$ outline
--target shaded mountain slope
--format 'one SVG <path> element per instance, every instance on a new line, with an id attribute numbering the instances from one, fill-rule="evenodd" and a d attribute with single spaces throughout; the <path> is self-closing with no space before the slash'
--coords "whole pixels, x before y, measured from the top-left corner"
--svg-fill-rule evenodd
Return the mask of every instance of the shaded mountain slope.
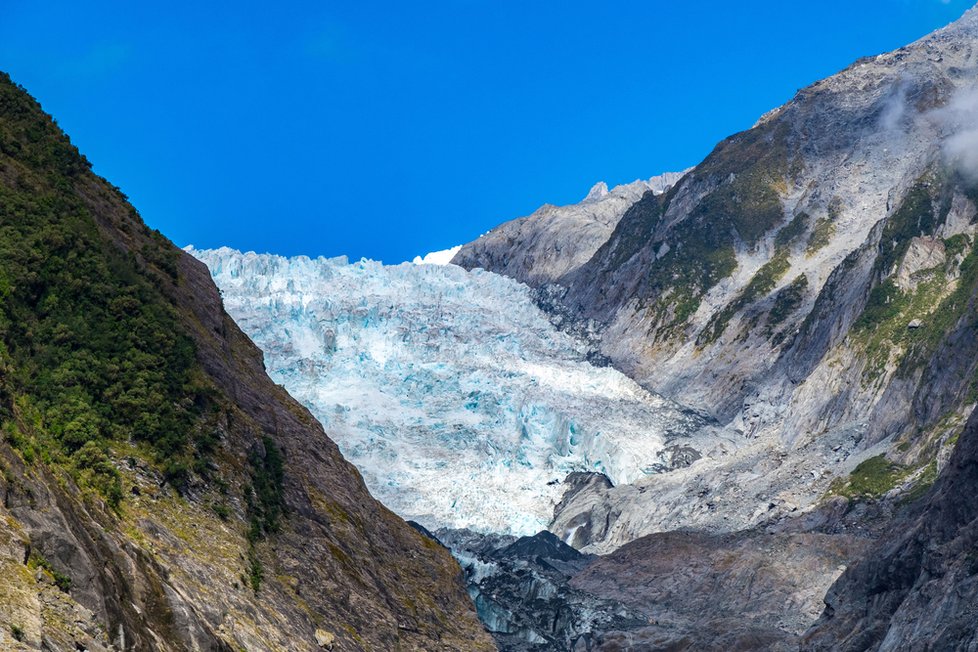
<path id="1" fill-rule="evenodd" d="M 692 532 L 672 532 L 651 535 L 626 545 L 606 557 L 599 558 L 570 581 L 572 587 L 600 598 L 618 600 L 645 617 L 642 625 L 616 631 L 609 627 L 595 637 L 598 649 L 699 650 L 797 650 L 798 638 L 821 613 L 822 597 L 843 566 L 865 549 L 867 541 L 858 537 L 811 532 L 746 532 L 721 536 Z"/>
<path id="2" fill-rule="evenodd" d="M 0 586 L 0 645 L 5 649 L 237 650 L 493 649 L 461 585 L 458 566 L 448 554 L 377 503 L 311 415 L 265 376 L 261 353 L 224 312 L 218 292 L 204 266 L 146 227 L 118 190 L 96 176 L 68 140 L 23 90 L 0 76 L 0 367 L 0 564 L 5 581 Z"/>
<path id="3" fill-rule="evenodd" d="M 978 643 L 978 554 L 978 503 L 974 499 L 978 486 L 978 417 L 972 415 L 946 467 L 920 508 L 897 519 L 889 532 L 837 581 L 825 598 L 826 610 L 805 638 L 803 648 L 814 650 L 970 650 Z"/>

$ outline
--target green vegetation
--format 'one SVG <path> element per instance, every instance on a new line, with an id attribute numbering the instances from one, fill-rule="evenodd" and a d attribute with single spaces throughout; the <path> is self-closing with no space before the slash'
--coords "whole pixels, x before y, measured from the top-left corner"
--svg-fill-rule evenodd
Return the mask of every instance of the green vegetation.
<path id="1" fill-rule="evenodd" d="M 749 245 L 754 245 L 783 219 L 784 213 L 780 195 L 785 189 L 787 177 L 792 173 L 787 128 L 777 123 L 770 122 L 722 141 L 698 169 L 696 174 L 723 180 L 717 188 L 703 199 L 689 217 L 694 221 L 706 221 L 727 240 L 734 234 Z"/>
<path id="2" fill-rule="evenodd" d="M 94 440 L 89 440 L 73 455 L 73 461 L 77 475 L 83 485 L 92 487 L 99 491 L 113 509 L 118 509 L 122 499 L 123 493 L 120 473 L 110 460 L 108 448 Z"/>
<path id="3" fill-rule="evenodd" d="M 785 217 L 781 197 L 786 189 L 787 179 L 793 172 L 786 128 L 773 121 L 724 140 L 698 168 L 696 177 L 709 180 L 714 189 L 704 196 L 686 218 L 673 225 L 669 233 L 668 251 L 652 264 L 639 290 L 643 306 L 663 335 L 670 336 L 684 328 L 701 303 L 704 294 L 736 269 L 736 245 L 754 246 Z M 615 235 L 605 246 L 611 248 L 602 253 L 609 264 L 606 273 L 612 273 L 649 243 L 650 234 L 654 233 L 678 188 L 658 198 L 647 196 L 642 200 L 643 208 L 633 207 L 621 221 Z M 782 229 L 787 237 L 805 221 L 801 217 Z"/>
<path id="4" fill-rule="evenodd" d="M 853 327 L 856 332 L 871 331 L 877 329 L 883 324 L 903 314 L 910 302 L 911 296 L 897 287 L 893 279 L 889 279 L 872 289 L 862 313 L 855 323 Z"/>
<path id="5" fill-rule="evenodd" d="M 194 459 L 205 459 L 214 443 L 198 435 L 194 426 L 211 403 L 212 391 L 197 366 L 194 344 L 181 325 L 177 309 L 164 288 L 178 282 L 176 262 L 180 253 L 160 234 L 147 229 L 117 191 L 89 172 L 90 166 L 34 101 L 4 75 L 0 76 L 0 296 L 0 430 L 28 462 L 54 463 L 72 474 L 80 484 L 96 489 L 115 508 L 122 499 L 121 481 L 109 455 L 112 441 L 142 441 L 176 485 L 185 481 Z M 92 212 L 98 204 L 102 221 L 114 210 L 137 246 L 136 253 L 106 236 Z"/>
<path id="6" fill-rule="evenodd" d="M 928 317 L 922 328 L 918 330 L 916 346 L 909 352 L 908 361 L 915 366 L 922 364 L 936 351 L 941 342 L 962 319 L 966 318 L 973 304 L 973 296 L 978 286 L 978 253 L 972 248 L 961 262 L 957 284 L 953 291 L 942 299 L 939 304 Z"/>
<path id="7" fill-rule="evenodd" d="M 822 217 L 817 220 L 809 237 L 806 247 L 806 255 L 812 256 L 830 243 L 832 237 L 835 233 L 836 228 L 834 223 L 829 217 Z"/>
<path id="8" fill-rule="evenodd" d="M 936 460 L 932 460 L 923 470 L 910 491 L 903 497 L 902 502 L 907 503 L 915 501 L 922 497 L 933 485 L 936 481 L 938 476 L 938 468 Z"/>
<path id="9" fill-rule="evenodd" d="M 863 311 L 854 323 L 853 336 L 865 349 L 868 362 L 864 377 L 871 380 L 878 376 L 894 354 L 902 354 L 897 372 L 904 375 L 927 361 L 963 315 L 978 280 L 978 261 L 972 252 L 966 255 L 959 268 L 960 276 L 956 289 L 946 296 L 949 269 L 937 269 L 919 282 L 913 292 L 902 291 L 890 277 L 872 288 Z M 909 248 L 911 240 L 915 237 L 932 233 L 939 227 L 949 207 L 949 191 L 937 174 L 929 174 L 919 180 L 910 190 L 900 207 L 886 223 L 882 231 L 880 249 L 873 270 L 877 278 L 884 278 L 893 272 Z M 946 241 L 949 265 L 970 249 L 970 239 L 965 236 L 954 236 Z M 921 320 L 921 327 L 911 330 L 907 325 L 914 319 Z"/>
<path id="10" fill-rule="evenodd" d="M 655 321 L 667 331 L 685 324 L 698 307 L 704 291 L 732 272 L 737 267 L 733 247 L 728 237 L 722 237 L 708 224 L 702 221 L 685 220 L 674 228 L 668 251 L 650 267 L 642 293 L 649 300 L 645 307 L 655 315 Z M 620 222 L 613 239 L 606 243 L 596 256 L 607 255 L 609 270 L 615 270 L 625 264 L 649 243 L 649 238 L 659 223 L 673 195 L 655 196 L 649 193 L 627 211 Z"/>
<path id="11" fill-rule="evenodd" d="M 900 502 L 904 504 L 918 500 L 929 490 L 938 477 L 938 466 L 936 460 L 932 460 L 923 467 L 911 467 L 889 462 L 883 454 L 862 461 L 852 472 L 848 478 L 837 478 L 832 484 L 829 490 L 830 494 L 844 496 L 850 499 L 878 499 L 917 473 L 912 487 L 902 496 Z"/>
<path id="12" fill-rule="evenodd" d="M 260 589 L 261 583 L 264 577 L 264 572 L 262 564 L 256 552 L 253 548 L 249 550 L 248 562 L 249 560 L 248 573 L 248 582 L 254 593 L 257 595 Z"/>
<path id="13" fill-rule="evenodd" d="M 11 624 L 11 635 L 16 641 L 20 642 L 24 642 L 25 634 L 23 628 L 15 624 Z"/>
<path id="14" fill-rule="evenodd" d="M 251 467 L 252 482 L 245 495 L 250 522 L 248 534 L 249 548 L 249 583 L 256 594 L 259 589 L 264 574 L 256 546 L 263 537 L 278 531 L 279 519 L 285 510 L 284 493 L 284 460 L 281 452 L 271 438 L 266 436 L 262 442 L 262 450 L 254 449 L 249 456 L 249 463 Z"/>
<path id="15" fill-rule="evenodd" d="M 768 294 L 790 267 L 787 250 L 783 249 L 777 252 L 774 257 L 762 266 L 733 301 L 713 316 L 697 339 L 697 346 L 703 346 L 713 342 L 720 337 L 725 330 L 729 321 L 736 313 L 756 300 Z"/>
<path id="16" fill-rule="evenodd" d="M 947 268 L 934 270 L 920 281 L 913 292 L 902 291 L 891 279 L 886 279 L 871 290 L 863 311 L 854 324 L 853 334 L 857 342 L 865 348 L 868 362 L 865 377 L 876 378 L 895 352 L 902 355 L 896 372 L 904 377 L 929 361 L 945 339 L 967 316 L 978 282 L 978 258 L 967 235 L 957 235 L 945 240 Z M 881 276 L 890 273 L 904 256 L 913 237 L 930 232 L 940 225 L 942 211 L 947 211 L 949 190 L 922 179 L 911 191 L 903 204 L 884 229 L 880 253 L 873 270 Z M 952 291 L 948 292 L 949 276 L 958 260 L 957 281 Z M 907 326 L 914 318 L 921 321 L 920 327 L 912 330 Z"/>
<path id="17" fill-rule="evenodd" d="M 970 237 L 966 234 L 958 234 L 944 240 L 945 250 L 946 256 L 948 260 L 953 260 L 958 256 L 966 253 L 970 248 L 972 243 Z"/>
<path id="18" fill-rule="evenodd" d="M 923 177 L 908 192 L 899 209 L 887 220 L 881 236 L 880 251 L 873 269 L 880 276 L 888 275 L 903 257 L 914 237 L 933 233 L 940 224 L 934 198 L 934 180 L 929 177 Z"/>
<path id="19" fill-rule="evenodd" d="M 800 212 L 789 223 L 778 232 L 775 238 L 775 245 L 777 249 L 789 247 L 797 242 L 805 232 L 808 227 L 810 216 L 804 212 Z"/>
<path id="20" fill-rule="evenodd" d="M 39 568 L 45 571 L 51 577 L 55 584 L 62 592 L 67 593 L 71 590 L 72 581 L 70 577 L 58 571 L 43 557 L 35 551 L 32 551 L 28 560 L 28 568 L 35 570 Z"/>
<path id="21" fill-rule="evenodd" d="M 865 350 L 867 362 L 863 377 L 869 381 L 876 379 L 895 355 L 901 355 L 900 364 L 902 365 L 919 354 L 908 355 L 924 348 L 932 352 L 948 331 L 944 329 L 944 320 L 941 316 L 942 310 L 938 304 L 943 305 L 947 300 L 942 301 L 941 297 L 946 287 L 946 276 L 942 272 L 918 285 L 914 292 L 902 291 L 889 279 L 872 290 L 863 312 L 853 325 L 852 334 L 855 342 Z M 921 319 L 921 327 L 910 330 L 909 323 L 914 319 Z M 932 345 L 926 343 L 935 337 Z"/>
<path id="22" fill-rule="evenodd" d="M 660 221 L 666 205 L 662 196 L 656 196 L 647 192 L 642 198 L 628 209 L 620 221 L 614 235 L 614 248 L 610 250 L 610 259 L 609 264 L 611 268 L 616 269 L 627 262 L 647 243 L 648 239 Z M 601 247 L 606 248 L 611 246 L 611 240 Z"/>
<path id="23" fill-rule="evenodd" d="M 801 306 L 806 291 L 808 287 L 808 277 L 803 274 L 795 278 L 792 283 L 782 289 L 776 296 L 772 307 L 768 315 L 768 334 L 770 335 L 775 327 L 782 323 Z"/>
<path id="24" fill-rule="evenodd" d="M 213 503 L 211 506 L 214 512 L 222 521 L 226 521 L 230 518 L 231 514 L 231 510 L 226 504 L 220 503 Z"/>
<path id="25" fill-rule="evenodd" d="M 686 324 L 699 307 L 703 294 L 722 279 L 730 275 L 736 267 L 736 258 L 733 246 L 712 247 L 709 241 L 693 235 L 685 240 L 685 246 L 671 250 L 651 269 L 650 284 L 656 290 L 652 293 L 659 298 L 650 306 L 667 334 Z"/>
<path id="26" fill-rule="evenodd" d="M 760 268 L 742 292 L 740 299 L 746 303 L 751 302 L 769 293 L 790 267 L 786 252 L 780 250 L 773 258 Z"/>
<path id="27" fill-rule="evenodd" d="M 840 478 L 833 482 L 829 493 L 845 496 L 849 498 L 879 498 L 897 486 L 909 473 L 906 467 L 890 462 L 882 454 L 863 461 L 853 470 L 848 479 Z"/>
<path id="28" fill-rule="evenodd" d="M 252 469 L 252 483 L 246 494 L 246 499 L 250 520 L 249 541 L 256 542 L 264 535 L 277 532 L 279 520 L 284 511 L 284 460 L 280 451 L 272 439 L 266 436 L 262 439 L 264 454 L 255 449 L 248 458 Z"/>

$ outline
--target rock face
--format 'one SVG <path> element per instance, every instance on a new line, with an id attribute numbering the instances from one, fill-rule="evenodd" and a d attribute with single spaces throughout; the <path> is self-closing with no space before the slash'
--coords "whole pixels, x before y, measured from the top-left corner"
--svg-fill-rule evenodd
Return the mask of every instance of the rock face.
<path id="1" fill-rule="evenodd" d="M 596 597 L 616 600 L 642 617 L 642 626 L 623 629 L 606 628 L 593 636 L 596 649 L 715 650 L 797 650 L 798 638 L 821 613 L 824 593 L 852 557 L 864 550 L 865 542 L 855 537 L 810 532 L 780 533 L 757 532 L 720 535 L 686 532 L 673 532 L 647 536 L 593 562 L 571 580 L 571 587 Z"/>
<path id="2" fill-rule="evenodd" d="M 714 417 L 729 433 L 730 447 L 665 475 L 631 485 L 588 488 L 566 502 L 552 527 L 563 538 L 581 523 L 593 524 L 585 549 L 604 553 L 645 534 L 684 527 L 730 532 L 810 509 L 862 463 L 884 453 L 904 470 L 905 485 L 929 476 L 928 466 L 945 462 L 950 442 L 974 406 L 978 349 L 969 310 L 978 288 L 975 221 L 978 180 L 970 147 L 976 113 L 978 9 L 973 9 L 956 23 L 895 52 L 861 60 L 840 73 L 803 90 L 788 104 L 764 116 L 751 130 L 730 137 L 663 194 L 646 193 L 626 208 L 605 240 L 597 245 L 598 232 L 563 223 L 562 241 L 586 240 L 592 255 L 582 264 L 583 254 L 561 268 L 540 254 L 542 242 L 556 242 L 555 228 L 544 219 L 517 221 L 461 249 L 454 262 L 495 270 L 535 285 L 559 320 L 586 325 L 603 356 L 647 388 Z"/>
<path id="3" fill-rule="evenodd" d="M 0 625 L 2 649 L 175 650 L 487 650 L 495 647 L 478 622 L 452 557 L 371 498 L 360 477 L 311 415 L 265 375 L 260 352 L 229 318 L 205 266 L 146 228 L 118 190 L 91 173 L 87 162 L 25 92 L 0 76 L 0 345 Z"/>
<path id="4" fill-rule="evenodd" d="M 598 633 L 588 644 L 599 649 L 771 649 L 868 650 L 973 649 L 978 643 L 974 615 L 974 493 L 977 446 L 978 333 L 973 317 L 978 296 L 978 167 L 975 156 L 978 85 L 978 13 L 975 7 L 954 24 L 895 52 L 868 58 L 808 88 L 747 131 L 724 140 L 709 157 L 661 195 L 645 194 L 625 209 L 606 239 L 595 247 L 598 231 L 588 231 L 589 259 L 560 269 L 539 252 L 555 230 L 543 220 L 514 222 L 504 240 L 494 232 L 462 249 L 454 262 L 507 273 L 538 288 L 538 300 L 564 325 L 587 332 L 607 359 L 648 388 L 715 417 L 729 436 L 729 447 L 648 480 L 614 485 L 594 477 L 574 477 L 550 529 L 585 552 L 608 553 L 568 580 L 574 589 L 620 602 L 650 619 L 648 626 Z M 822 592 L 826 606 L 812 629 L 805 630 L 819 612 Z"/>
<path id="5" fill-rule="evenodd" d="M 584 265 L 611 235 L 627 209 L 648 192 L 653 195 L 661 194 L 679 180 L 683 173 L 669 173 L 646 180 L 620 185 L 609 191 L 604 181 L 596 184 L 581 203 L 565 206 L 544 205 L 531 215 L 502 224 L 478 240 L 462 247 L 452 260 L 454 264 L 469 268 L 482 268 L 506 275 L 531 285 L 538 286 L 553 282 Z"/>
<path id="6" fill-rule="evenodd" d="M 972 415 L 948 464 L 920 508 L 895 520 L 890 532 L 839 579 L 827 594 L 825 612 L 804 639 L 803 650 L 958 650 L 973 649 L 978 641 L 978 624 L 973 616 L 978 597 L 976 550 L 978 543 L 978 504 L 972 499 L 978 486 L 978 417 Z"/>
<path id="7" fill-rule="evenodd" d="M 439 529 L 437 539 L 451 548 L 465 571 L 471 595 L 486 626 L 504 650 L 541 652 L 551 650 L 797 650 L 806 631 L 823 610 L 825 593 L 850 563 L 865 553 L 891 518 L 891 508 L 871 504 L 850 508 L 840 499 L 802 518 L 789 519 L 762 529 L 726 534 L 680 531 L 647 535 L 605 556 L 582 555 L 549 532 L 521 538 Z M 576 477 L 578 484 L 601 481 L 581 474 Z"/>
<path id="8" fill-rule="evenodd" d="M 502 649 L 515 652 L 542 652 L 550 650 L 592 650 L 600 632 L 630 630 L 643 626 L 647 621 L 641 612 L 628 607 L 614 597 L 599 597 L 571 586 L 568 581 L 588 567 L 594 557 L 583 555 L 547 531 L 519 538 L 494 535 L 482 535 L 464 530 L 438 530 L 439 540 L 451 547 L 465 571 L 470 593 L 484 623 Z"/>
<path id="9" fill-rule="evenodd" d="M 946 264 L 946 246 L 941 239 L 916 237 L 911 240 L 906 253 L 897 270 L 894 280 L 897 287 L 904 292 L 914 292 L 922 279 L 926 279 L 930 272 L 944 268 Z"/>

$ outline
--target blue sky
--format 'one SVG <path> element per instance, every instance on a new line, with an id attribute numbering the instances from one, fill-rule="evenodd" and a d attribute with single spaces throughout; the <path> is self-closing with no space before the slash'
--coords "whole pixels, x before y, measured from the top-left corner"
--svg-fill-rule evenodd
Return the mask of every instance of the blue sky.
<path id="1" fill-rule="evenodd" d="M 102 174 L 125 191 L 148 223 L 181 245 L 220 246 L 288 254 L 364 256 L 393 263 L 467 241 L 503 221 L 529 213 L 541 204 L 577 202 L 600 179 L 612 185 L 696 164 L 725 136 L 749 127 L 760 114 L 790 99 L 797 89 L 844 67 L 859 57 L 894 49 L 952 21 L 974 3 L 966 0 L 769 0 L 657 2 L 511 2 L 504 0 L 152 3 L 0 0 L 0 66 L 42 102 Z"/>

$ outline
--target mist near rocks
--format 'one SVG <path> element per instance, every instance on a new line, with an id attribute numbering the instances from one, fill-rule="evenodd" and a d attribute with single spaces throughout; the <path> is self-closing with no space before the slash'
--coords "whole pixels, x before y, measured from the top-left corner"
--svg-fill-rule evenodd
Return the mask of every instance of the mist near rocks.
<path id="1" fill-rule="evenodd" d="M 937 119 L 942 132 L 949 133 L 943 145 L 943 153 L 947 162 L 971 182 L 978 182 L 978 85 L 959 89 L 946 106 L 933 112 L 932 117 Z"/>
<path id="2" fill-rule="evenodd" d="M 893 146 L 907 146 L 905 136 L 915 128 L 928 128 L 941 143 L 941 153 L 946 165 L 960 174 L 969 181 L 978 183 L 978 84 L 964 87 L 955 91 L 948 102 L 940 107 L 922 112 L 914 110 L 914 100 L 921 91 L 914 92 L 911 79 L 903 78 L 891 88 L 879 109 L 877 127 L 889 140 Z"/>

